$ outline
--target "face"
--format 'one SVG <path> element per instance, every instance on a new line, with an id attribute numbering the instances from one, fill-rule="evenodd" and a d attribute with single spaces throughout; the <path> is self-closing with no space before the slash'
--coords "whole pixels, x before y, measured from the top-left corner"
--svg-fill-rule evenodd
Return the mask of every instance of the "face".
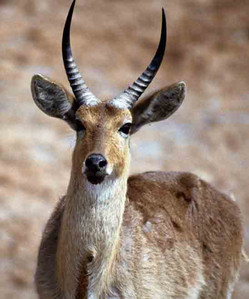
<path id="1" fill-rule="evenodd" d="M 82 105 L 76 112 L 76 122 L 77 140 L 73 158 L 73 165 L 91 184 L 101 184 L 105 179 L 112 178 L 117 178 L 125 174 L 128 174 L 129 163 L 130 159 L 129 154 L 129 135 L 132 118 L 130 111 L 127 109 L 119 109 L 107 103 L 104 102 L 94 106 L 86 106 Z"/>
<path id="2" fill-rule="evenodd" d="M 77 141 L 73 157 L 73 167 L 72 172 L 78 178 L 84 178 L 93 184 L 99 184 L 111 177 L 113 179 L 123 176 L 128 177 L 129 161 L 129 135 L 134 133 L 146 124 L 162 120 L 167 118 L 178 109 L 183 101 L 185 94 L 185 82 L 179 82 L 162 89 L 151 95 L 139 101 L 128 109 L 126 105 L 121 105 L 125 99 L 121 98 L 113 100 L 110 103 L 97 101 L 94 106 L 81 105 L 76 112 L 74 103 L 75 99 L 60 85 L 48 78 L 41 75 L 35 75 L 32 79 L 31 87 L 33 98 L 38 107 L 45 113 L 50 116 L 62 119 L 68 123 L 73 129 L 77 131 Z M 132 127 L 130 132 L 131 122 Z"/>

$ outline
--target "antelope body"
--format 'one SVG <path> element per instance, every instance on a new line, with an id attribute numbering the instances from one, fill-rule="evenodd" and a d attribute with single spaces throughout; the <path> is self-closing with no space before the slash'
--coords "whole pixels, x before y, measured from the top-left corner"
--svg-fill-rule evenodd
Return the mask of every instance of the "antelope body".
<path id="1" fill-rule="evenodd" d="M 66 195 L 58 203 L 44 230 L 39 252 L 36 276 L 36 286 L 40 299 L 131 299 L 216 299 L 230 298 L 239 270 L 242 241 L 242 232 L 239 208 L 233 201 L 193 174 L 176 172 L 150 172 L 128 177 L 130 160 L 129 145 L 130 135 L 136 132 L 144 124 L 165 119 L 171 115 L 181 104 L 185 95 L 185 84 L 180 82 L 165 88 L 137 102 L 139 97 L 152 80 L 160 66 L 163 57 L 166 41 L 166 24 L 163 12 L 161 39 L 156 53 L 151 63 L 144 72 L 130 87 L 117 97 L 108 101 L 101 101 L 94 96 L 86 85 L 77 68 L 72 56 L 69 37 L 71 20 L 75 3 L 74 1 L 69 12 L 63 35 L 63 56 L 65 67 L 74 95 L 69 94 L 64 87 L 41 75 L 35 75 L 32 80 L 32 92 L 34 100 L 40 109 L 47 114 L 67 121 L 77 133 L 77 141 L 73 155 L 71 177 Z"/>

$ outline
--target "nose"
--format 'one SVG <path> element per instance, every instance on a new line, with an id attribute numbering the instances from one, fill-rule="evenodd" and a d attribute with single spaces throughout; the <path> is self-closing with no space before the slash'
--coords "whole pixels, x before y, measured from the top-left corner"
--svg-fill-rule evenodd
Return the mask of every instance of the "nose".
<path id="1" fill-rule="evenodd" d="M 100 172 L 104 172 L 106 169 L 107 165 L 107 161 L 103 155 L 99 154 L 92 154 L 86 159 L 85 164 L 85 165 L 88 171 L 92 173 Z"/>

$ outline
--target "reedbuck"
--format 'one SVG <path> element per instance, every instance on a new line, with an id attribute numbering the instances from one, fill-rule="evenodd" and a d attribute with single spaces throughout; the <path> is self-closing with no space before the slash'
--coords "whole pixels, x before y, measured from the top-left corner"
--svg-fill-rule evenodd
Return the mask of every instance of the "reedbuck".
<path id="1" fill-rule="evenodd" d="M 178 109 L 185 96 L 185 82 L 180 82 L 160 90 L 142 100 L 137 101 L 154 77 L 162 61 L 166 44 L 166 22 L 163 10 L 160 43 L 153 59 L 141 76 L 120 95 L 111 100 L 101 101 L 91 93 L 79 72 L 73 58 L 70 45 L 70 27 L 75 1 L 73 1 L 66 22 L 63 35 L 62 49 L 65 68 L 74 96 L 70 94 L 60 85 L 41 75 L 35 75 L 32 80 L 32 94 L 35 102 L 41 110 L 50 116 L 63 119 L 76 131 L 77 139 L 73 155 L 71 176 L 67 193 L 59 202 L 46 226 L 40 246 L 36 276 L 36 286 L 40 299 L 71 299 L 75 298 L 102 299 L 198 299 L 215 299 L 230 298 L 239 270 L 242 242 L 242 232 L 239 208 L 231 199 L 191 173 L 177 172 L 149 172 L 128 177 L 130 160 L 129 137 L 145 124 L 165 119 Z"/>

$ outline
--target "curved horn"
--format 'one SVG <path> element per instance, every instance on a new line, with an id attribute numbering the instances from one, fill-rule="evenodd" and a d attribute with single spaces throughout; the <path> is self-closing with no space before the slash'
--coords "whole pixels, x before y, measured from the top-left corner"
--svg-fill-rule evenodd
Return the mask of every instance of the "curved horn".
<path id="1" fill-rule="evenodd" d="M 62 45 L 62 52 L 64 65 L 68 79 L 70 83 L 73 92 L 75 96 L 76 100 L 79 105 L 90 105 L 88 106 L 96 105 L 99 101 L 92 93 L 87 86 L 80 73 L 77 67 L 72 54 L 70 42 L 70 34 L 71 22 L 74 9 L 76 0 L 74 0 L 70 8 L 66 21 L 64 28 L 63 34 Z"/>
<path id="2" fill-rule="evenodd" d="M 167 34 L 166 19 L 164 10 L 162 7 L 162 18 L 161 35 L 159 44 L 156 52 L 151 62 L 144 72 L 138 78 L 135 82 L 131 85 L 120 95 L 112 100 L 111 104 L 120 108 L 128 108 L 128 109 L 132 108 L 135 103 L 139 98 L 152 81 L 156 74 L 161 64 L 165 51 L 166 46 Z"/>

